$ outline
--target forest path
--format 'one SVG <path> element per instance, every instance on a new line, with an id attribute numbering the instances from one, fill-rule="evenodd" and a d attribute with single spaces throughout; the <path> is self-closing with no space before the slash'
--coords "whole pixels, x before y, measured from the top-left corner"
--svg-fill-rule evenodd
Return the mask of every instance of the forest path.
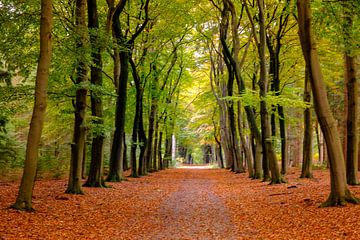
<path id="1" fill-rule="evenodd" d="M 165 199 L 156 215 L 157 219 L 164 224 L 160 231 L 153 233 L 150 239 L 227 239 L 236 239 L 234 236 L 234 225 L 228 211 L 223 202 L 214 192 L 214 186 L 217 180 L 216 174 L 210 170 L 197 170 L 184 168 L 186 169 L 177 171 L 183 171 L 182 179 L 179 179 L 180 185 L 178 190 Z"/>
<path id="2" fill-rule="evenodd" d="M 16 198 L 19 182 L 0 181 L 0 239 L 80 239 L 143 240 L 174 239 L 179 240 L 246 239 L 293 239 L 360 239 L 360 221 L 356 221 L 360 215 L 360 205 L 349 204 L 345 207 L 331 208 L 317 208 L 326 199 L 330 188 L 328 171 L 314 171 L 315 179 L 299 179 L 299 171 L 291 168 L 287 177 L 289 184 L 272 185 L 258 180 L 250 180 L 246 174 L 237 174 L 221 169 L 183 169 L 171 169 L 154 173 L 140 178 L 132 178 L 120 183 L 109 183 L 112 188 L 84 188 L 85 195 L 70 195 L 64 193 L 67 183 L 66 179 L 60 180 L 38 180 L 35 185 L 33 203 L 36 212 L 29 213 L 19 212 L 9 208 Z M 360 196 L 360 186 L 349 187 L 355 195 Z"/>

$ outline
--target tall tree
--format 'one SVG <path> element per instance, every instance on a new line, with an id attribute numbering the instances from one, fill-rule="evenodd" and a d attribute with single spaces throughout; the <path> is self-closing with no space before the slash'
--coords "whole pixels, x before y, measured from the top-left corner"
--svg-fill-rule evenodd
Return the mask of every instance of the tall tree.
<path id="1" fill-rule="evenodd" d="M 271 183 L 276 184 L 284 182 L 280 173 L 276 155 L 271 137 L 271 132 L 269 115 L 267 107 L 266 99 L 268 86 L 268 78 L 266 70 L 266 36 L 265 25 L 264 0 L 257 0 L 257 3 L 259 11 L 259 31 L 258 49 L 260 61 L 260 79 L 259 83 L 260 93 L 260 109 L 261 117 L 262 137 L 263 143 L 264 141 L 263 149 L 265 148 L 267 160 L 269 164 L 271 175 Z M 253 27 L 253 31 L 255 32 L 254 26 Z M 254 36 L 256 37 L 256 35 L 254 32 Z"/>
<path id="2" fill-rule="evenodd" d="M 314 101 L 314 105 L 318 120 L 324 136 L 327 146 L 329 162 L 331 183 L 331 191 L 327 201 L 322 204 L 323 207 L 329 206 L 344 205 L 348 202 L 355 203 L 359 203 L 360 200 L 353 195 L 348 188 L 347 183 L 344 158 L 336 123 L 331 111 L 328 100 L 326 88 L 324 82 L 319 59 L 316 46 L 316 43 L 312 34 L 311 9 L 309 0 L 298 0 L 297 3 L 298 19 L 300 40 L 305 61 L 309 71 L 310 79 Z"/>
<path id="3" fill-rule="evenodd" d="M 359 102 L 358 93 L 359 93 L 356 73 L 355 58 L 354 54 L 353 18 L 355 11 L 351 1 L 347 0 L 342 3 L 344 10 L 344 22 L 343 27 L 345 46 L 345 86 L 347 94 L 346 125 L 346 157 L 346 169 L 347 183 L 351 185 L 355 185 L 359 184 L 358 175 L 358 157 L 359 145 L 358 147 L 359 137 L 358 122 Z"/>
<path id="4" fill-rule="evenodd" d="M 101 187 L 105 186 L 103 176 L 103 157 L 104 139 L 105 137 L 103 131 L 103 117 L 102 94 L 97 90 L 91 90 L 91 110 L 94 118 L 93 123 L 94 127 L 98 129 L 94 134 L 95 135 L 92 140 L 91 153 L 91 160 L 88 178 L 84 186 L 97 187 Z M 99 34 L 99 22 L 97 0 L 88 0 L 88 27 L 90 32 L 91 54 L 92 61 L 91 70 L 91 83 L 94 87 L 101 88 L 103 84 L 102 71 L 103 66 L 101 52 L 102 54 L 102 47 Z"/>
<path id="5" fill-rule="evenodd" d="M 106 180 L 113 182 L 121 181 L 123 177 L 123 152 L 124 150 L 123 137 L 125 130 L 125 119 L 127 96 L 127 89 L 129 65 L 130 54 L 133 49 L 135 40 L 144 30 L 149 20 L 149 6 L 150 0 L 143 1 L 141 4 L 139 18 L 144 21 L 138 23 L 134 32 L 132 35 L 128 36 L 130 32 L 130 25 L 127 29 L 123 29 L 120 20 L 120 16 L 124 9 L 127 2 L 127 0 L 121 0 L 116 7 L 114 12 L 112 24 L 115 40 L 118 46 L 122 48 L 122 49 L 118 51 L 119 56 L 114 58 L 119 60 L 120 67 L 114 66 L 119 69 L 120 69 L 117 93 L 118 93 L 115 116 L 115 129 L 113 141 L 111 149 L 110 164 L 109 174 Z M 140 14 L 144 11 L 144 15 Z"/>
<path id="6" fill-rule="evenodd" d="M 311 112 L 312 110 L 310 106 L 311 100 L 311 87 L 309 79 L 309 73 L 307 69 L 305 72 L 304 95 L 304 102 L 308 103 L 309 107 L 305 108 L 304 113 L 304 126 L 303 149 L 303 160 L 302 165 L 301 178 L 311 178 L 313 177 L 312 172 L 312 166 L 313 150 L 312 141 L 313 137 L 312 116 Z"/>
<path id="7" fill-rule="evenodd" d="M 81 188 L 82 168 L 84 159 L 86 133 L 86 127 L 85 118 L 87 103 L 87 89 L 85 86 L 87 79 L 88 67 L 86 61 L 86 57 L 83 53 L 86 46 L 87 37 L 86 20 L 86 0 L 76 0 L 75 8 L 75 22 L 77 38 L 76 47 L 79 53 L 78 56 L 76 83 L 78 87 L 76 91 L 76 98 L 74 106 L 75 108 L 75 118 L 74 125 L 73 142 L 71 146 L 71 158 L 69 179 L 66 193 L 79 194 L 83 193 Z"/>
<path id="8" fill-rule="evenodd" d="M 49 70 L 51 62 L 51 46 L 52 14 L 52 0 L 41 0 L 40 38 L 40 53 L 37 70 L 35 86 L 35 98 L 33 112 L 30 124 L 29 135 L 28 133 L 24 170 L 16 202 L 11 206 L 14 208 L 20 210 L 32 211 L 32 196 L 37 166 L 38 154 L 38 150 L 45 118 L 45 114 L 47 103 L 47 90 L 49 74 Z"/>
<path id="9" fill-rule="evenodd" d="M 279 5 L 281 8 L 282 1 L 279 1 L 278 5 L 275 8 L 269 23 L 267 26 L 267 33 L 266 38 L 267 46 L 269 51 L 270 59 L 270 64 L 269 72 L 271 79 L 271 90 L 274 91 L 275 96 L 280 96 L 281 92 L 280 81 L 280 54 L 282 46 L 282 41 L 288 31 L 296 25 L 289 26 L 289 17 L 290 13 L 289 8 L 289 0 L 286 0 L 282 8 L 279 17 L 277 12 Z M 277 111 L 279 116 L 279 122 L 281 145 L 281 172 L 283 175 L 286 174 L 288 161 L 287 150 L 287 146 L 286 127 L 284 107 L 279 104 L 277 106 L 273 106 L 273 111 L 271 115 L 271 119 L 272 135 L 275 136 L 276 134 L 276 116 L 275 112 Z"/>

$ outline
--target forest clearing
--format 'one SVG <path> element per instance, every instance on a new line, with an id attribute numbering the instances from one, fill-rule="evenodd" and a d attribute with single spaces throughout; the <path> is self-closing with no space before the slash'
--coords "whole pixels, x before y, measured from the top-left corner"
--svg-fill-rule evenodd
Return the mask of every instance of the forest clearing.
<path id="1" fill-rule="evenodd" d="M 244 175 L 235 175 L 228 171 L 220 169 L 171 169 L 140 178 L 131 178 L 121 183 L 112 183 L 110 189 L 98 188 L 85 188 L 86 195 L 74 195 L 64 194 L 66 180 L 41 180 L 37 182 L 34 192 L 34 206 L 38 211 L 27 213 L 8 209 L 16 194 L 16 183 L 0 183 L 0 239 L 145 239 L 287 239 L 359 239 L 360 235 L 358 217 L 360 213 L 360 206 L 350 204 L 345 207 L 327 208 L 319 208 L 329 191 L 329 174 L 323 170 L 315 170 L 313 179 L 299 179 L 299 171 L 291 168 L 287 177 L 288 184 L 270 186 L 266 183 L 252 180 Z M 360 195 L 360 186 L 350 187 L 355 194 Z"/>

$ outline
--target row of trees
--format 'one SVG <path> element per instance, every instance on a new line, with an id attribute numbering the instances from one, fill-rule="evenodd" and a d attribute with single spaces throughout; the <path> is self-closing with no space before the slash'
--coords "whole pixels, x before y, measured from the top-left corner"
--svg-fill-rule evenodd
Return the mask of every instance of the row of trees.
<path id="1" fill-rule="evenodd" d="M 36 171 L 39 144 L 45 115 L 47 86 L 51 53 L 52 33 L 66 30 L 70 36 L 66 48 L 75 53 L 67 60 L 71 61 L 71 75 L 65 76 L 74 83 L 71 94 L 74 116 L 73 138 L 71 145 L 71 159 L 68 186 L 66 192 L 73 194 L 82 194 L 82 179 L 86 157 L 86 141 L 91 141 L 90 164 L 87 179 L 84 186 L 97 187 L 106 187 L 105 181 L 117 182 L 123 179 L 123 170 L 128 168 L 125 137 L 125 119 L 130 119 L 126 115 L 128 88 L 135 91 L 135 98 L 130 102 L 136 106 L 131 109 L 133 119 L 130 146 L 131 177 L 143 176 L 150 172 L 168 168 L 170 164 L 177 100 L 179 93 L 180 80 L 185 73 L 184 50 L 185 35 L 192 27 L 163 33 L 163 38 L 158 38 L 158 25 L 164 24 L 159 17 L 168 6 L 162 1 L 152 3 L 153 11 L 151 17 L 149 11 L 151 1 L 107 1 L 107 6 L 100 6 L 107 11 L 104 19 L 104 12 L 100 12 L 98 2 L 79 0 L 64 5 L 43 1 L 41 11 L 40 56 L 35 87 L 35 105 L 29 131 L 24 173 L 17 200 L 13 207 L 19 209 L 32 210 L 31 197 Z M 108 94 L 116 97 L 113 108 L 114 116 L 114 125 L 107 177 L 104 180 L 104 144 L 106 137 L 106 130 L 104 124 L 104 97 Z M 106 73 L 103 61 L 104 56 L 112 58 L 112 76 Z M 113 84 L 114 93 L 107 93 L 103 81 L 105 75 Z M 52 25 L 52 18 L 67 26 L 58 28 Z M 64 15 L 52 17 L 52 8 Z M 10 9 L 19 10 L 14 6 L 8 5 Z M 148 111 L 144 117 L 145 103 Z M 42 62 L 42 57 L 46 57 L 46 64 Z M 89 103 L 90 111 L 86 110 Z M 89 134 L 89 124 L 92 130 Z M 66 44 L 61 43 L 59 48 Z M 90 119 L 90 123 L 85 119 Z"/>
<path id="2" fill-rule="evenodd" d="M 359 20 L 353 10 L 359 7 L 355 1 L 346 1 L 342 3 L 312 3 L 323 12 L 316 17 L 326 19 L 316 24 L 311 23 L 310 3 L 297 1 L 297 8 L 292 1 L 283 1 L 279 3 L 266 2 L 266 11 L 264 2 L 258 1 L 254 2 L 244 1 L 240 3 L 232 1 L 210 1 L 217 13 L 213 20 L 203 25 L 201 30 L 203 47 L 211 60 L 204 60 L 203 67 L 210 70 L 211 87 L 218 106 L 218 120 L 214 121 L 215 139 L 217 158 L 221 167 L 223 152 L 226 167 L 237 173 L 245 172 L 244 166 L 248 168 L 249 178 L 269 180 L 273 183 L 284 183 L 283 175 L 287 172 L 289 161 L 288 135 L 287 128 L 290 113 L 285 112 L 292 104 L 304 109 L 303 161 L 301 177 L 312 177 L 313 141 L 314 124 L 311 113 L 311 88 L 314 96 L 314 106 L 321 132 L 326 141 L 328 162 L 331 174 L 331 194 L 324 206 L 342 205 L 347 201 L 358 202 L 347 189 L 346 184 L 357 184 L 359 134 L 358 125 L 358 88 L 354 60 L 358 50 L 356 37 L 359 30 L 353 24 Z M 341 51 L 346 61 L 338 61 L 345 66 L 343 70 L 343 81 L 345 92 L 344 102 L 345 108 L 339 110 L 329 105 L 328 92 L 321 70 L 311 26 L 319 27 L 324 25 L 336 27 L 319 32 L 320 37 L 332 37 L 333 44 L 341 45 L 331 51 Z M 284 68 L 289 65 L 299 71 L 303 71 L 300 77 L 304 85 L 303 101 L 285 95 L 288 82 L 290 70 Z M 302 70 L 290 55 L 295 51 L 302 51 L 305 61 Z M 324 155 L 320 145 L 320 133 L 317 132 L 319 155 Z M 281 170 L 278 166 L 277 150 L 281 153 Z M 293 42 L 300 40 L 299 48 L 292 46 Z M 336 121 L 334 115 L 338 110 L 341 115 Z M 276 147 L 278 138 L 281 147 Z M 331 9 L 328 14 L 323 13 L 327 9 Z M 260 114 L 260 125 L 258 118 L 256 114 Z M 338 23 L 329 19 L 337 19 Z M 335 31 L 338 35 L 334 36 Z"/>
<path id="3" fill-rule="evenodd" d="M 46 104 L 51 105 L 47 118 L 52 120 L 45 127 L 57 133 L 48 139 L 55 147 L 55 157 L 61 154 L 58 148 L 71 141 L 70 155 L 69 178 L 66 193 L 83 194 L 81 177 L 87 175 L 85 186 L 106 187 L 105 181 L 122 181 L 125 169 L 131 168 L 131 176 L 136 177 L 169 167 L 175 134 L 183 152 L 191 154 L 196 145 L 203 145 L 204 152 L 214 152 L 220 164 L 239 174 L 247 171 L 250 178 L 268 180 L 275 184 L 284 182 L 289 162 L 289 137 L 294 118 L 304 110 L 304 124 L 302 177 L 310 177 L 313 155 L 313 126 L 310 86 L 318 122 L 327 144 L 331 181 L 331 193 L 325 205 L 336 205 L 358 201 L 347 188 L 347 184 L 357 184 L 358 138 L 358 87 L 355 68 L 359 31 L 356 27 L 359 20 L 356 11 L 360 6 L 356 1 L 332 2 L 313 1 L 315 23 L 312 23 L 309 1 L 250 1 L 214 0 L 204 1 L 110 0 L 104 2 L 93 0 L 59 1 L 41 1 L 40 47 L 27 39 L 35 34 L 39 22 L 28 23 L 39 10 L 36 0 L 25 3 L 14 1 L 0 1 L 0 8 L 5 17 L 1 28 L 6 40 L 0 53 L 4 68 L 4 84 L 1 88 L 7 98 L 3 98 L 4 119 L 17 117 L 28 112 L 26 107 L 8 103 L 24 100 L 32 90 L 31 80 L 34 52 L 40 51 L 35 87 L 35 103 L 27 143 L 24 172 L 15 208 L 31 210 L 31 196 L 36 173 L 39 145 L 46 144 L 40 138 L 44 124 Z M 337 123 L 332 113 L 336 109 L 328 99 L 327 92 L 332 83 L 324 81 L 312 26 L 318 31 L 317 41 L 323 46 L 330 43 L 338 47 L 331 50 L 344 55 L 344 63 L 339 59 L 324 69 L 326 74 L 334 79 L 345 79 L 346 125 L 342 141 L 340 132 L 341 120 Z M 344 65 L 345 74 L 341 73 L 338 67 Z M 303 87 L 303 100 L 298 94 Z M 73 134 L 71 139 L 65 138 L 69 133 Z M 332 53 L 319 53 L 324 57 Z M 277 163 L 281 158 L 281 169 Z M 27 34 L 18 35 L 20 30 Z"/>

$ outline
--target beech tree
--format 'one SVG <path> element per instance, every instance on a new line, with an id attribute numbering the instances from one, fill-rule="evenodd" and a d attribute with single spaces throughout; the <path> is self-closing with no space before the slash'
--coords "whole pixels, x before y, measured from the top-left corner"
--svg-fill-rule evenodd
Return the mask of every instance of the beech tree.
<path id="1" fill-rule="evenodd" d="M 305 71 L 304 94 L 304 102 L 306 102 L 310 105 L 304 111 L 304 127 L 303 150 L 303 160 L 302 165 L 301 178 L 313 178 L 312 171 L 313 149 L 313 135 L 312 118 L 312 114 L 311 112 L 312 110 L 310 106 L 311 102 L 311 87 L 309 79 L 309 74 L 308 70 Z"/>
<path id="2" fill-rule="evenodd" d="M 116 106 L 115 129 L 113 141 L 111 150 L 109 174 L 105 180 L 113 182 L 121 181 L 123 177 L 123 158 L 124 144 L 125 122 L 127 91 L 128 76 L 129 66 L 129 62 L 136 38 L 140 35 L 147 25 L 149 20 L 148 13 L 150 0 L 147 0 L 141 4 L 139 12 L 146 14 L 142 23 L 138 23 L 134 33 L 129 36 L 131 26 L 129 24 L 125 30 L 120 21 L 120 16 L 126 6 L 127 0 L 121 0 L 115 8 L 112 24 L 115 41 L 119 47 L 124 48 L 114 53 L 119 55 L 114 58 L 120 61 L 116 63 L 121 67 L 115 66 L 116 68 L 120 69 L 117 94 L 118 94 Z"/>
<path id="3" fill-rule="evenodd" d="M 40 32 L 40 53 L 37 70 L 35 86 L 34 106 L 27 141 L 25 162 L 23 175 L 22 177 L 18 195 L 15 202 L 12 207 L 19 210 L 32 211 L 32 196 L 37 167 L 38 155 L 38 150 L 45 118 L 48 80 L 51 61 L 52 46 L 51 41 L 52 33 L 51 35 L 52 25 L 52 0 L 41 0 L 41 7 Z"/>
<path id="4" fill-rule="evenodd" d="M 86 126 L 85 119 L 87 103 L 87 89 L 84 85 L 86 84 L 87 80 L 88 69 L 85 57 L 79 53 L 83 53 L 86 46 L 87 35 L 86 22 L 86 0 L 77 0 L 75 6 L 75 16 L 76 34 L 78 35 L 78 39 L 76 43 L 76 46 L 79 51 L 78 63 L 76 81 L 78 88 L 76 92 L 76 99 L 74 104 L 75 110 L 75 118 L 74 125 L 73 142 L 71 146 L 71 156 L 69 180 L 66 192 L 68 193 L 79 194 L 83 193 L 81 189 L 82 167 L 84 159 L 85 142 L 86 134 Z"/>
<path id="5" fill-rule="evenodd" d="M 345 164 L 343 152 L 341 146 L 339 133 L 337 129 L 336 123 L 331 111 L 324 82 L 316 46 L 312 31 L 311 18 L 311 9 L 309 0 L 297 0 L 297 6 L 298 16 L 299 32 L 301 44 L 305 61 L 309 71 L 309 75 L 312 88 L 312 92 L 314 97 L 314 105 L 316 114 L 327 145 L 331 180 L 331 191 L 327 201 L 322 204 L 323 207 L 329 206 L 344 205 L 348 202 L 355 203 L 359 203 L 360 200 L 353 195 L 348 188 L 347 184 Z"/>
<path id="6" fill-rule="evenodd" d="M 347 183 L 351 185 L 355 185 L 359 184 L 358 175 L 358 168 L 359 136 L 358 124 L 359 120 L 358 116 L 359 110 L 359 100 L 358 96 L 359 92 L 359 84 L 357 83 L 357 79 L 355 61 L 355 43 L 353 30 L 354 26 L 353 19 L 355 15 L 356 9 L 360 9 L 360 6 L 354 6 L 351 1 L 347 0 L 342 3 L 344 10 L 344 17 L 343 30 L 345 46 L 345 51 L 344 55 L 345 61 L 345 86 L 347 94 L 345 97 L 347 102 L 346 117 L 346 154 L 345 152 L 346 160 L 346 165 Z"/>

